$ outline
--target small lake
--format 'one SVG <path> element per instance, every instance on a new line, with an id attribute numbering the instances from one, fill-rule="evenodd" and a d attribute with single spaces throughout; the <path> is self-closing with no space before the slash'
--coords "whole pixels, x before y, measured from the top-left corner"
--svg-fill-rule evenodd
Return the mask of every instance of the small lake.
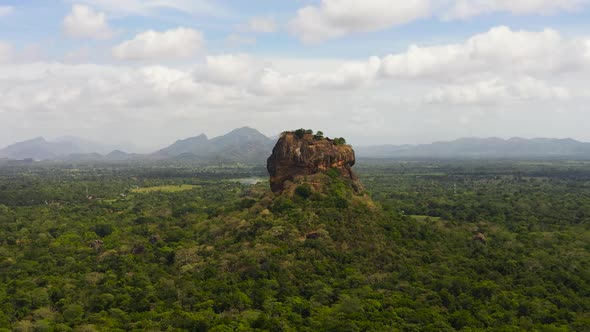
<path id="1" fill-rule="evenodd" d="M 238 182 L 242 184 L 249 185 L 254 185 L 258 183 L 266 181 L 267 180 L 262 178 L 256 177 L 253 177 L 249 178 L 245 178 L 235 179 L 231 180 L 234 181 Z"/>

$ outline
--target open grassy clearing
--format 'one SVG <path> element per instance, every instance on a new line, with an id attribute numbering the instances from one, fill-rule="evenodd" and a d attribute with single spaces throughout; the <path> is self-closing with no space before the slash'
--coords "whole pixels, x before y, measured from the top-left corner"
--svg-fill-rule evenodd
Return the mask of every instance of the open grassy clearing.
<path id="1" fill-rule="evenodd" d="M 428 220 L 433 221 L 438 221 L 442 218 L 438 217 L 423 215 L 411 215 L 409 216 L 413 218 L 417 221 L 424 221 Z"/>

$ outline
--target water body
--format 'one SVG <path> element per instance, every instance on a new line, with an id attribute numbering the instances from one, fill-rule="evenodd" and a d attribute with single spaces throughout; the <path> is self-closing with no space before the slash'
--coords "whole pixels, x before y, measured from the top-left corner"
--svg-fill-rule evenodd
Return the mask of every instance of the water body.
<path id="1" fill-rule="evenodd" d="M 253 177 L 249 178 L 243 178 L 233 180 L 236 181 L 242 184 L 249 185 L 254 185 L 258 183 L 266 181 L 265 179 L 257 177 Z"/>

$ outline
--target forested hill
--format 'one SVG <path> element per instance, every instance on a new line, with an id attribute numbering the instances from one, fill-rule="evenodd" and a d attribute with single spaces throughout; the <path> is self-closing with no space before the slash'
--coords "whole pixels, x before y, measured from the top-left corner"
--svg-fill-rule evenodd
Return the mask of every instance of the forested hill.
<path id="1" fill-rule="evenodd" d="M 421 158 L 430 158 L 449 159 L 453 158 L 464 159 L 487 159 L 508 158 L 515 159 L 538 158 L 555 158 L 590 159 L 590 143 L 581 142 L 571 139 L 562 139 L 540 138 L 535 139 L 513 138 L 506 140 L 498 138 L 463 138 L 452 141 L 436 142 L 431 144 L 417 145 L 388 145 L 357 147 L 357 155 L 361 158 L 389 158 L 398 159 Z"/>
<path id="2" fill-rule="evenodd" d="M 176 167 L 68 168 L 44 167 L 0 168 L 0 332 L 9 331 L 423 331 L 588 331 L 590 306 L 590 165 L 586 163 L 541 164 L 473 163 L 442 164 L 405 162 L 355 166 L 373 201 L 352 192 L 335 171 L 325 173 L 333 179 L 321 193 L 299 185 L 290 195 L 273 195 L 267 181 L 253 185 L 241 184 L 244 168 L 217 170 Z"/>

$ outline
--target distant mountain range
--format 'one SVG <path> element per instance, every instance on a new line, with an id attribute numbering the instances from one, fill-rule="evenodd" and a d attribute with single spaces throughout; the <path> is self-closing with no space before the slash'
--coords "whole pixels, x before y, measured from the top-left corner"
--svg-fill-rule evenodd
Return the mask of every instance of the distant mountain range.
<path id="1" fill-rule="evenodd" d="M 167 147 L 150 154 L 132 154 L 119 150 L 114 150 L 105 154 L 105 146 L 95 143 L 74 138 L 66 138 L 53 141 L 48 141 L 41 137 L 13 144 L 0 151 L 0 158 L 5 158 L 17 160 L 29 159 L 38 160 L 79 161 L 126 161 L 135 160 L 139 161 L 170 160 L 216 162 L 264 163 L 276 141 L 249 127 L 243 127 L 232 131 L 225 135 L 209 139 L 204 134 L 178 141 Z"/>
<path id="2" fill-rule="evenodd" d="M 150 154 L 127 153 L 102 144 L 68 136 L 50 142 L 41 137 L 13 144 L 0 150 L 0 158 L 19 160 L 27 159 L 40 160 L 79 161 L 149 161 L 166 160 L 233 163 L 264 164 L 277 139 L 267 137 L 255 129 L 244 127 L 232 131 L 225 135 L 209 139 L 205 134 L 177 141 L 171 145 Z M 383 145 L 354 147 L 358 158 L 389 159 L 479 159 L 510 158 L 515 159 L 538 158 L 555 158 L 590 159 L 590 144 L 570 139 L 561 139 L 539 138 L 534 139 L 512 138 L 507 140 L 498 138 L 462 138 L 457 140 L 418 145 Z"/>
<path id="3" fill-rule="evenodd" d="M 262 161 L 266 161 L 274 145 L 275 141 L 256 130 L 248 127 L 236 129 L 225 135 L 210 139 L 204 134 L 194 137 L 177 141 L 173 144 L 150 155 L 151 159 L 163 159 L 176 158 L 192 160 L 202 160 L 227 162 L 259 163 Z"/>
<path id="4" fill-rule="evenodd" d="M 102 159 L 110 155 L 116 147 L 74 137 L 61 137 L 51 141 L 46 140 L 42 137 L 38 137 L 33 139 L 16 143 L 6 147 L 0 151 L 0 158 L 5 158 L 19 160 L 25 159 L 44 160 L 62 160 L 66 159 L 81 160 L 89 160 Z"/>
<path id="5" fill-rule="evenodd" d="M 107 147 L 100 144 L 83 140 L 77 138 L 67 137 L 60 138 L 53 141 L 47 141 L 42 137 L 38 137 L 33 139 L 13 144 L 6 147 L 0 151 L 0 157 L 12 159 L 24 159 L 31 158 L 37 160 L 60 159 L 73 155 L 94 154 L 105 151 Z"/>
<path id="6" fill-rule="evenodd" d="M 590 143 L 581 142 L 571 139 L 562 139 L 540 138 L 531 139 L 515 138 L 506 139 L 496 138 L 461 138 L 453 141 L 447 141 L 418 145 L 385 145 L 361 147 L 356 149 L 358 158 L 412 159 L 416 158 L 423 159 L 427 158 L 438 159 L 481 159 L 504 158 L 518 159 L 531 158 L 561 158 L 590 159 Z"/>

